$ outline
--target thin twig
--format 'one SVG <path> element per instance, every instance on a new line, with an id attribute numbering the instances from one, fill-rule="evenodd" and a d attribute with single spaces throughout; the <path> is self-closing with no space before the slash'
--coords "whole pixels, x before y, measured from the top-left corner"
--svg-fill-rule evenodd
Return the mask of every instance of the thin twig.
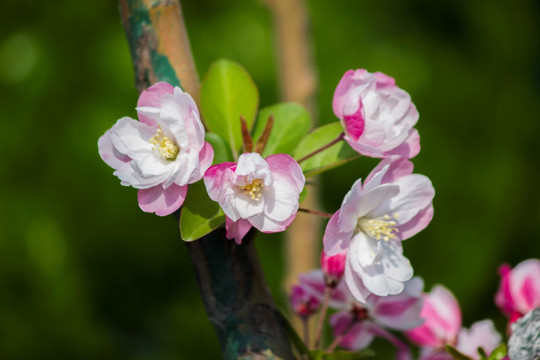
<path id="1" fill-rule="evenodd" d="M 300 163 L 327 149 L 337 143 L 343 140 L 345 136 L 345 135 L 344 131 L 338 135 L 338 137 L 327 144 L 316 150 L 308 154 L 297 161 L 299 163 Z"/>
<path id="2" fill-rule="evenodd" d="M 328 308 L 329 302 L 334 291 L 334 288 L 326 286 L 325 292 L 321 310 L 319 314 L 318 322 L 317 324 L 315 340 L 314 345 L 315 349 L 319 348 L 320 342 L 322 336 L 322 332 L 325 319 Z"/>
<path id="3" fill-rule="evenodd" d="M 309 347 L 310 338 L 309 329 L 308 317 L 307 316 L 303 316 L 302 319 L 303 329 L 304 341 L 305 345 Z"/>
<path id="4" fill-rule="evenodd" d="M 338 335 L 331 344 L 326 350 L 326 352 L 332 352 L 341 342 L 347 335 L 349 332 L 357 322 L 358 320 L 354 317 L 351 321 L 341 334 Z"/>
<path id="5" fill-rule="evenodd" d="M 309 209 L 303 208 L 299 208 L 298 211 L 307 213 L 311 214 L 316 215 L 327 218 L 331 218 L 333 215 L 333 214 L 317 211 Z"/>

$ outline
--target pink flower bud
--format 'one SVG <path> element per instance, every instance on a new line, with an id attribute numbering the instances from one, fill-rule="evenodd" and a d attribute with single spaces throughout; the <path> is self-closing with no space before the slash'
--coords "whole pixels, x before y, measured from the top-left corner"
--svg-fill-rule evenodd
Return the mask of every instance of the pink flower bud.
<path id="1" fill-rule="evenodd" d="M 327 256 L 323 251 L 321 254 L 321 267 L 324 272 L 326 285 L 333 288 L 337 286 L 343 276 L 345 270 L 346 252 L 339 253 L 333 256 Z"/>
<path id="2" fill-rule="evenodd" d="M 534 259 L 530 259 L 522 262 L 512 269 L 506 264 L 502 265 L 499 269 L 501 280 L 498 291 L 495 297 L 495 302 L 504 314 L 507 315 L 511 323 L 515 321 L 528 312 L 540 306 L 540 260 Z"/>

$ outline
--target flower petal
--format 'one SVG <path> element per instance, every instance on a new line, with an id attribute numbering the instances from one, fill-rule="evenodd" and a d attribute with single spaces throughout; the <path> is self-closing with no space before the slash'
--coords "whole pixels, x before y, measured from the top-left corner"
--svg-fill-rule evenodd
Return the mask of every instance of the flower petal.
<path id="1" fill-rule="evenodd" d="M 248 221 L 244 219 L 240 219 L 235 222 L 228 217 L 226 217 L 226 237 L 231 240 L 234 239 L 237 244 L 241 244 L 243 238 L 251 228 L 252 226 Z"/>
<path id="2" fill-rule="evenodd" d="M 172 185 L 165 190 L 161 185 L 146 189 L 142 189 L 138 191 L 138 200 L 139 206 L 144 212 L 155 213 L 159 216 L 165 216 L 170 214 L 179 209 L 183 203 L 187 192 L 187 186 L 182 186 Z"/>
<path id="3" fill-rule="evenodd" d="M 284 231 L 296 217 L 296 210 L 293 215 L 292 215 L 287 219 L 283 221 L 276 221 L 262 214 L 252 217 L 248 219 L 251 224 L 262 232 L 267 233 L 271 233 Z"/>
<path id="4" fill-rule="evenodd" d="M 348 249 L 350 241 L 353 235 L 353 231 L 347 232 L 342 232 L 338 223 L 338 221 L 340 214 L 340 210 L 338 210 L 331 218 L 326 227 L 323 239 L 324 251 L 327 256 L 334 256 Z"/>
<path id="5" fill-rule="evenodd" d="M 128 156 L 117 151 L 112 144 L 111 135 L 112 130 L 110 129 L 105 132 L 105 134 L 99 138 L 98 143 L 99 154 L 105 163 L 114 169 L 118 169 L 129 165 L 131 158 Z"/>
<path id="6" fill-rule="evenodd" d="M 138 100 L 137 107 L 138 117 L 141 122 L 151 126 L 157 128 L 159 117 L 159 110 L 161 103 L 161 96 L 168 94 L 173 94 L 174 88 L 173 86 L 166 82 L 158 82 L 142 92 Z M 145 111 L 138 108 L 150 108 Z"/>

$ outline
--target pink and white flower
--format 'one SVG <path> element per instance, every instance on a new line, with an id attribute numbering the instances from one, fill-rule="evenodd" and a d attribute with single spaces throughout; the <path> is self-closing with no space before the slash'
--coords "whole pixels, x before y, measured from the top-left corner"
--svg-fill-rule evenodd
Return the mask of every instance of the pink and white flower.
<path id="1" fill-rule="evenodd" d="M 363 185 L 361 180 L 356 181 L 344 199 L 341 208 L 331 218 L 326 228 L 324 236 L 324 250 L 328 257 L 347 250 L 347 258 L 345 270 L 345 282 L 358 301 L 364 302 L 370 293 L 381 296 L 398 294 L 403 290 L 405 282 L 412 278 L 413 271 L 409 261 L 403 254 L 401 242 L 424 229 L 432 219 L 433 213 L 432 200 L 434 196 L 434 190 L 429 179 L 422 175 L 412 174 L 413 164 L 405 158 L 393 157 L 382 160 L 379 164 L 369 175 Z"/>
<path id="2" fill-rule="evenodd" d="M 469 330 L 464 328 L 459 331 L 457 343 L 457 350 L 473 359 L 480 359 L 480 356 L 478 352 L 478 348 L 481 347 L 485 352 L 489 356 L 493 350 L 501 344 L 502 338 L 495 328 L 491 320 L 484 320 L 472 324 Z"/>
<path id="3" fill-rule="evenodd" d="M 408 337 L 417 344 L 434 351 L 425 351 L 423 352 L 434 354 L 441 351 L 446 354 L 444 348 L 447 344 L 455 346 L 461 325 L 461 313 L 459 305 L 453 294 L 446 288 L 438 284 L 432 289 L 430 293 L 424 294 L 424 304 L 420 316 L 424 321 L 422 325 L 407 332 Z"/>
<path id="4" fill-rule="evenodd" d="M 110 166 L 115 169 L 114 175 L 120 178 L 122 186 L 131 186 L 138 189 L 138 202 L 141 209 L 146 212 L 153 212 L 160 216 L 171 214 L 181 206 L 185 198 L 188 185 L 201 179 L 204 173 L 212 163 L 213 150 L 210 144 L 204 141 L 204 130 L 197 107 L 191 96 L 180 89 L 164 82 L 160 82 L 143 91 L 139 98 L 137 110 L 140 121 L 125 117 L 121 119 L 99 139 L 98 144 L 100 157 Z"/>
<path id="5" fill-rule="evenodd" d="M 422 346 L 420 360 L 453 360 L 452 356 L 446 352 L 445 346 L 449 345 L 454 347 L 462 353 L 474 359 L 480 359 L 477 349 L 481 346 L 488 355 L 501 343 L 501 336 L 495 329 L 491 320 L 484 320 L 473 324 L 470 329 L 462 328 L 461 313 L 458 302 L 450 291 L 441 285 L 434 287 L 430 293 L 424 295 L 424 303 L 420 316 L 424 321 L 422 325 L 406 332 L 407 336 L 415 343 Z"/>
<path id="6" fill-rule="evenodd" d="M 394 79 L 380 72 L 370 73 L 364 69 L 348 70 L 340 81 L 334 93 L 333 108 L 335 115 L 341 120 L 346 134 L 345 139 L 351 147 L 363 155 L 373 157 L 387 157 L 393 155 L 398 155 L 408 158 L 416 156 L 420 150 L 419 137 L 417 130 L 413 128 L 419 117 L 418 113 L 408 93 L 396 86 Z"/>
<path id="7" fill-rule="evenodd" d="M 240 155 L 237 164 L 232 162 L 224 163 L 210 167 L 204 175 L 204 181 L 210 198 L 218 202 L 226 215 L 227 238 L 232 239 L 239 243 L 252 226 L 263 232 L 269 233 L 283 231 L 295 218 L 299 204 L 299 195 L 304 186 L 305 178 L 299 165 L 293 158 L 285 154 L 272 155 L 264 159 L 257 153 L 247 153 Z"/>
<path id="8" fill-rule="evenodd" d="M 406 282 L 404 291 L 397 295 L 383 296 L 383 297 L 371 294 L 367 297 L 365 305 L 358 302 L 350 294 L 345 302 L 340 305 L 343 310 L 333 315 L 330 320 L 335 337 L 344 337 L 339 344 L 348 350 L 359 350 L 367 347 L 375 337 L 381 337 L 386 339 L 398 348 L 398 359 L 412 359 L 406 345 L 387 330 L 389 329 L 402 331 L 416 327 L 423 322 L 420 317 L 422 306 L 422 298 L 423 282 L 421 278 L 416 277 Z M 347 294 L 346 288 L 341 290 Z"/>
<path id="9" fill-rule="evenodd" d="M 505 264 L 500 267 L 501 281 L 495 299 L 497 306 L 510 318 L 510 322 L 512 323 L 530 311 L 540 306 L 540 260 L 536 259 L 529 259 L 520 263 L 512 270 L 509 265 Z"/>

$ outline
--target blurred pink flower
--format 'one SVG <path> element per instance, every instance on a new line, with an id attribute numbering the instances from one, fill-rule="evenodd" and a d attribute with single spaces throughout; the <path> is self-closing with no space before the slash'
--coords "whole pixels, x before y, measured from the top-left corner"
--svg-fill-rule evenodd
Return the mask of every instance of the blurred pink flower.
<path id="1" fill-rule="evenodd" d="M 345 310 L 332 315 L 330 322 L 333 328 L 334 337 L 342 336 L 340 345 L 349 350 L 359 350 L 367 347 L 375 337 L 385 338 L 398 348 L 398 359 L 411 359 L 407 346 L 388 331 L 388 329 L 400 331 L 413 328 L 421 324 L 420 314 L 422 307 L 422 298 L 423 282 L 421 278 L 415 277 L 405 283 L 404 291 L 398 295 L 380 296 L 371 294 L 367 297 L 365 305 L 355 301 L 352 296 L 348 296 L 348 303 L 341 304 L 340 308 Z"/>
<path id="2" fill-rule="evenodd" d="M 495 329 L 491 320 L 485 320 L 473 324 L 469 330 L 461 327 L 461 312 L 458 302 L 450 291 L 441 285 L 436 285 L 430 293 L 424 294 L 424 302 L 420 317 L 424 320 L 423 324 L 405 333 L 415 343 L 421 346 L 421 353 L 420 360 L 453 360 L 452 356 L 446 352 L 445 346 L 449 345 L 466 355 L 479 360 L 478 347 L 482 347 L 486 353 L 490 353 L 501 343 L 501 336 Z"/>
<path id="3" fill-rule="evenodd" d="M 320 305 L 320 299 L 309 292 L 305 288 L 301 282 L 299 285 L 294 285 L 291 290 L 290 296 L 289 298 L 291 307 L 295 314 L 301 317 L 308 317 L 315 313 L 319 309 Z"/>
<path id="4" fill-rule="evenodd" d="M 498 291 L 495 297 L 495 302 L 502 312 L 509 317 L 511 323 L 512 323 L 530 311 L 540 306 L 540 260 L 534 259 L 529 259 L 520 263 L 512 270 L 509 265 L 505 264 L 500 267 L 499 271 L 501 279 Z"/>
<path id="5" fill-rule="evenodd" d="M 180 89 L 164 82 L 159 82 L 146 90 L 140 95 L 137 110 L 140 121 L 125 117 L 121 119 L 98 140 L 99 153 L 103 160 L 115 170 L 114 175 L 120 178 L 122 186 L 131 186 L 138 189 L 138 202 L 141 209 L 146 212 L 153 212 L 160 216 L 171 214 L 181 206 L 185 198 L 188 185 L 201 179 L 204 173 L 212 163 L 213 150 L 210 144 L 204 141 L 204 128 L 200 120 L 198 109 L 191 96 Z"/>
<path id="6" fill-rule="evenodd" d="M 458 335 L 457 346 L 457 350 L 473 359 L 479 359 L 480 356 L 477 350 L 480 346 L 485 352 L 489 356 L 494 349 L 501 343 L 502 339 L 501 335 L 496 330 L 491 320 L 483 320 L 473 324 L 468 331 L 466 328 L 461 329 Z"/>
<path id="7" fill-rule="evenodd" d="M 341 120 L 346 133 L 345 140 L 360 154 L 372 157 L 385 157 L 393 155 L 398 155 L 408 158 L 416 156 L 420 150 L 419 137 L 417 130 L 413 128 L 418 119 L 418 113 L 408 93 L 396 86 L 394 79 L 380 72 L 370 73 L 364 69 L 347 71 L 338 84 L 334 94 L 333 105 L 334 114 Z"/>
<path id="8" fill-rule="evenodd" d="M 299 165 L 293 158 L 285 154 L 272 155 L 264 159 L 257 153 L 241 154 L 238 160 L 238 164 L 230 162 L 213 166 L 208 169 L 204 176 L 204 181 L 210 198 L 219 203 L 227 217 L 226 224 L 227 238 L 232 239 L 239 243 L 252 226 L 263 232 L 276 232 L 283 231 L 295 218 L 299 204 L 299 195 L 304 186 L 305 178 Z"/>
<path id="9" fill-rule="evenodd" d="M 457 341 L 457 337 L 461 326 L 461 312 L 458 302 L 450 291 L 441 285 L 437 285 L 432 289 L 430 293 L 424 294 L 424 303 L 420 317 L 425 320 L 422 325 L 407 332 L 408 337 L 417 344 L 424 347 L 428 347 L 444 349 L 446 344 L 455 345 Z"/>
<path id="10" fill-rule="evenodd" d="M 324 251 L 328 257 L 347 250 L 347 257 L 345 271 L 345 282 L 358 301 L 364 302 L 370 293 L 381 296 L 399 294 L 404 289 L 404 283 L 412 277 L 413 271 L 409 261 L 403 254 L 401 242 L 424 229 L 432 219 L 433 213 L 432 200 L 434 196 L 434 190 L 429 179 L 422 175 L 412 174 L 413 164 L 405 158 L 393 157 L 382 160 L 368 176 L 363 186 L 360 180 L 356 181 L 343 200 L 341 208 L 331 218 L 326 228 L 324 236 Z"/>

